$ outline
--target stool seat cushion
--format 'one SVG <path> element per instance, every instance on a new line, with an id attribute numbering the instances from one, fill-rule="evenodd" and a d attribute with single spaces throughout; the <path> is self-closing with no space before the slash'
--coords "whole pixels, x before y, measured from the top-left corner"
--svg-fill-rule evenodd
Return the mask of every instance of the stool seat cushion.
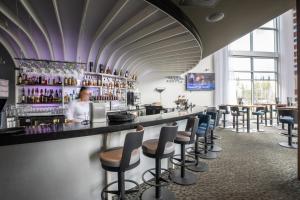
<path id="1" fill-rule="evenodd" d="M 191 134 L 190 132 L 182 131 L 178 131 L 176 136 L 175 141 L 180 142 L 189 142 L 191 139 Z"/>
<path id="2" fill-rule="evenodd" d="M 198 128 L 197 133 L 196 131 L 197 136 L 201 137 L 205 135 L 206 131 L 207 127 L 208 129 L 207 125 L 208 127 L 207 123 L 201 123 L 199 127 Z"/>
<path id="3" fill-rule="evenodd" d="M 99 154 L 100 160 L 103 166 L 104 165 L 110 167 L 119 167 L 121 162 L 123 151 L 123 147 L 115 147 L 102 152 Z M 135 149 L 134 151 L 133 149 L 131 156 L 130 165 L 135 163 L 139 161 L 140 157 L 139 149 Z"/>
<path id="4" fill-rule="evenodd" d="M 143 142 L 142 146 L 143 152 L 154 155 L 156 154 L 156 151 L 158 146 L 159 140 L 157 139 L 150 139 L 152 140 L 148 140 L 144 142 Z M 168 154 L 173 152 L 175 150 L 175 146 L 173 142 L 167 142 L 165 146 L 164 154 Z"/>
<path id="5" fill-rule="evenodd" d="M 293 124 L 294 123 L 294 119 L 292 117 L 284 116 L 286 117 L 281 117 L 280 120 L 281 123 Z"/>
<path id="6" fill-rule="evenodd" d="M 264 115 L 264 112 L 258 111 L 256 112 L 252 112 L 253 115 Z"/>

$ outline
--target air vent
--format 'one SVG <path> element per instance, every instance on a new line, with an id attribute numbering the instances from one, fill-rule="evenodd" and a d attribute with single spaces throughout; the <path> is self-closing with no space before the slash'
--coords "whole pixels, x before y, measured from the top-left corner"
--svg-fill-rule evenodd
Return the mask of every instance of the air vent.
<path id="1" fill-rule="evenodd" d="M 213 7 L 221 0 L 180 0 L 179 3 L 179 5 L 184 6 L 198 6 L 209 7 Z"/>

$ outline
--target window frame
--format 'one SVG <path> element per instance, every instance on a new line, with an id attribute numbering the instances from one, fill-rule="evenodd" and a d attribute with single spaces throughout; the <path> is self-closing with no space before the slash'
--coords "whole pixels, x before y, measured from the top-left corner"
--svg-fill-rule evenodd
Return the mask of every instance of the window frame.
<path id="1" fill-rule="evenodd" d="M 230 70 L 230 73 L 240 72 L 249 73 L 251 74 L 251 79 L 235 79 L 234 75 L 232 80 L 236 80 L 240 81 L 245 80 L 251 81 L 251 100 L 250 98 L 251 103 L 254 103 L 254 95 L 255 91 L 254 84 L 255 81 L 275 81 L 275 95 L 276 97 L 279 93 L 278 82 L 278 78 L 279 56 L 279 22 L 278 17 L 272 20 L 274 20 L 274 28 L 266 27 L 260 27 L 256 29 L 263 30 L 273 30 L 274 32 L 274 52 L 270 52 L 256 51 L 253 50 L 253 34 L 254 30 L 249 34 L 250 36 L 250 51 L 238 51 L 230 50 L 229 48 L 229 57 L 236 58 L 250 58 L 250 71 L 248 71 Z M 254 60 L 255 58 L 268 59 L 274 59 L 274 71 L 254 71 Z M 262 79 L 264 80 L 258 79 L 254 79 L 254 74 L 257 73 L 274 73 L 275 77 L 275 79 Z M 228 67 L 231 68 L 231 66 Z"/>

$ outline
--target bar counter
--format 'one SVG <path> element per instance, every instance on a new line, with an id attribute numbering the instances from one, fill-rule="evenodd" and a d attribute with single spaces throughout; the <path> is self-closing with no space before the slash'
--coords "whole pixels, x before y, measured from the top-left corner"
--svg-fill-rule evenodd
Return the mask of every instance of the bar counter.
<path id="1" fill-rule="evenodd" d="M 42 200 L 99 200 L 102 188 L 109 182 L 117 180 L 117 174 L 106 172 L 102 169 L 98 156 L 100 151 L 105 149 L 119 146 L 123 146 L 126 134 L 129 132 L 134 131 L 135 127 L 139 124 L 145 127 L 143 141 L 159 137 L 161 127 L 176 121 L 178 125 L 178 130 L 184 130 L 186 125 L 186 120 L 189 116 L 196 115 L 206 109 L 203 107 L 197 107 L 192 110 L 181 112 L 175 112 L 146 116 L 137 117 L 134 121 L 122 124 L 95 123 L 90 125 L 72 124 L 67 124 L 59 126 L 51 126 L 46 128 L 41 126 L 35 127 L 27 127 L 25 133 L 19 134 L 1 134 L 0 139 L 1 143 L 0 150 L 0 200 L 6 200 L 19 199 Z M 126 179 L 132 179 L 142 184 L 142 175 L 144 171 L 155 166 L 154 160 L 146 157 L 141 153 L 141 161 L 139 166 L 132 170 L 126 172 Z M 162 168 L 172 167 L 166 158 L 162 162 Z M 175 153 L 180 153 L 180 145 L 175 145 Z"/>
<path id="2" fill-rule="evenodd" d="M 4 133 L 6 132 L 0 134 L 0 146 L 19 144 L 34 142 L 38 142 L 52 140 L 64 139 L 78 137 L 101 134 L 114 132 L 133 129 L 137 127 L 137 125 L 141 125 L 145 127 L 159 125 L 157 124 L 169 123 L 175 121 L 182 120 L 199 113 L 204 111 L 205 107 L 196 107 L 191 110 L 177 112 L 177 111 L 168 113 L 136 117 L 134 121 L 123 123 L 111 123 L 107 122 L 99 123 L 93 123 L 86 125 L 79 123 L 62 124 L 50 125 L 46 125 L 30 127 L 25 127 L 25 132 L 15 133 Z"/>

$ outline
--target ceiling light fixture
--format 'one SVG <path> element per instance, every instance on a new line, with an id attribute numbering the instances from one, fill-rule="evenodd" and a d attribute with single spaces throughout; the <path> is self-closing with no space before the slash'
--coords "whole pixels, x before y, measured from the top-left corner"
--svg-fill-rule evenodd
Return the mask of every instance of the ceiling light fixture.
<path id="1" fill-rule="evenodd" d="M 215 6 L 220 0 L 180 0 L 179 3 L 180 6 L 196 6 L 211 7 Z"/>
<path id="2" fill-rule="evenodd" d="M 206 21 L 212 23 L 218 22 L 224 18 L 225 14 L 222 12 L 216 12 L 206 17 Z"/>

